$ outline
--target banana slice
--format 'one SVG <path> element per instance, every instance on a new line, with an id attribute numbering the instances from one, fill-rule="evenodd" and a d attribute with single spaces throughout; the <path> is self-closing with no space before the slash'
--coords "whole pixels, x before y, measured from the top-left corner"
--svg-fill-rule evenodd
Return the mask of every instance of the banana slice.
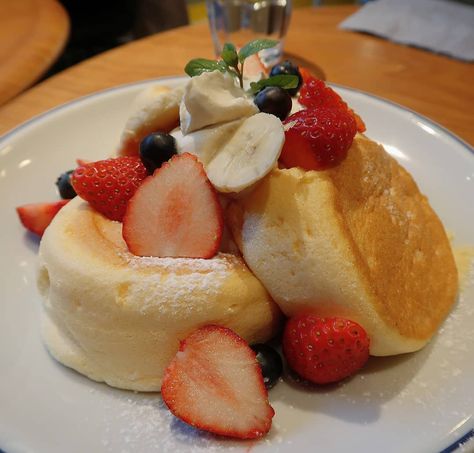
<path id="1" fill-rule="evenodd" d="M 215 155 L 233 136 L 242 124 L 245 118 L 243 118 L 226 123 L 222 123 L 218 125 L 205 128 L 183 136 L 181 129 L 176 129 L 170 133 L 176 138 L 178 151 L 180 153 L 188 152 L 196 156 L 205 167 L 213 159 Z"/>
<path id="2" fill-rule="evenodd" d="M 178 129 L 172 133 L 176 140 L 179 153 L 188 152 L 197 156 L 204 166 L 209 179 L 217 190 L 224 193 L 239 192 L 253 185 L 265 176 L 276 166 L 284 141 L 284 133 L 281 121 L 273 115 L 261 113 L 249 117 L 207 128 L 184 136 Z"/>

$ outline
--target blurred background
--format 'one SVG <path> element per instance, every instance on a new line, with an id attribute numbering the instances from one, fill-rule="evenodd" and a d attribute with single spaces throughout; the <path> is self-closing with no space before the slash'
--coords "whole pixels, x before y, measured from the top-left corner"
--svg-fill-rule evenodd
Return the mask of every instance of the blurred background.
<path id="1" fill-rule="evenodd" d="M 205 0 L 0 0 L 0 112 L 8 112 L 0 120 L 0 131 L 40 111 L 90 92 L 142 78 L 150 78 L 160 74 L 172 74 L 183 70 L 180 61 L 187 61 L 190 55 L 201 55 L 201 47 L 210 57 L 211 37 L 208 32 Z M 474 4 L 474 0 L 292 0 L 294 14 L 290 24 L 292 47 L 292 60 L 322 78 L 326 75 L 335 82 L 347 84 L 381 95 L 438 119 L 448 127 L 458 130 L 461 116 L 466 117 L 460 132 L 472 136 L 472 118 L 468 115 L 472 110 L 472 63 L 474 59 L 474 9 L 459 3 Z M 219 25 L 212 28 L 215 48 L 225 39 L 237 42 L 235 32 L 240 31 L 268 35 L 284 35 L 288 21 L 281 20 L 281 10 L 287 0 L 242 0 L 241 7 L 232 0 L 206 0 L 210 5 L 224 11 L 223 3 L 227 1 L 232 13 L 217 22 L 218 14 L 211 14 L 211 19 Z M 33 92 L 31 106 L 14 103 L 15 97 L 47 78 L 46 83 Z M 55 87 L 57 80 L 61 81 L 55 98 L 42 97 L 42 88 Z M 446 93 L 450 96 L 452 120 L 443 122 L 447 110 Z M 149 47 L 154 42 L 165 42 L 158 57 Z M 79 67 L 58 77 L 50 77 L 74 65 Z M 13 111 L 25 112 L 20 115 L 11 114 L 7 103 L 11 102 Z M 169 59 L 167 46 L 177 54 Z M 248 18 L 247 10 L 256 12 L 255 17 Z M 406 47 L 421 49 L 414 52 Z M 142 54 L 133 49 L 144 49 Z"/>
<path id="2" fill-rule="evenodd" d="M 71 22 L 71 32 L 65 50 L 50 70 L 45 74 L 45 78 L 83 60 L 122 44 L 155 33 L 176 27 L 207 20 L 205 1 L 201 0 L 60 0 L 67 12 Z M 309 6 L 352 4 L 363 4 L 364 0 L 292 0 L 293 8 Z"/>

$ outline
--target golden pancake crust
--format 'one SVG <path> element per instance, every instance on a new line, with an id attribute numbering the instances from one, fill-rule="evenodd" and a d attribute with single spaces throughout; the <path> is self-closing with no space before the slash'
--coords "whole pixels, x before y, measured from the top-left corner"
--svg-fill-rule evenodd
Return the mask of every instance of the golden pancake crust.
<path id="1" fill-rule="evenodd" d="M 339 166 L 328 173 L 334 185 L 334 207 L 340 212 L 361 271 L 366 275 L 371 291 L 375 294 L 374 305 L 381 318 L 404 336 L 421 339 L 425 339 L 432 336 L 449 311 L 456 297 L 458 282 L 457 272 L 449 241 L 442 224 L 425 196 L 421 194 L 411 175 L 383 150 L 381 146 L 365 138 L 359 138 L 351 149 L 347 159 Z"/>
<path id="2" fill-rule="evenodd" d="M 371 355 L 388 355 L 413 351 L 421 348 L 435 332 L 455 301 L 457 289 L 457 273 L 449 242 L 440 221 L 408 173 L 376 143 L 358 134 L 344 163 L 328 171 L 306 171 L 296 168 L 275 170 L 250 194 L 233 202 L 227 210 L 229 225 L 249 267 L 262 282 L 283 311 L 290 316 L 307 309 L 323 316 L 343 316 L 360 323 L 371 337 Z"/>

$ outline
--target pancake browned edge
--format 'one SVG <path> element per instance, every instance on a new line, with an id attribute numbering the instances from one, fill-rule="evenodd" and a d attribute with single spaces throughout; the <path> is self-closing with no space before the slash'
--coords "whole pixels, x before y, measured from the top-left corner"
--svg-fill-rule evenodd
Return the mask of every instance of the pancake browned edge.
<path id="1" fill-rule="evenodd" d="M 290 316 L 307 309 L 323 316 L 342 316 L 359 322 L 371 336 L 371 355 L 389 355 L 413 351 L 422 348 L 436 331 L 455 302 L 458 285 L 457 272 L 449 241 L 441 222 L 409 173 L 384 151 L 383 147 L 358 134 L 344 162 L 331 170 L 316 172 L 296 168 L 275 170 L 248 196 L 234 201 L 227 210 L 229 225 L 249 267 L 265 286 L 284 313 Z"/>
<path id="2" fill-rule="evenodd" d="M 220 253 L 210 259 L 136 257 L 129 252 L 121 234 L 121 223 L 108 220 L 77 197 L 62 208 L 46 231 L 40 244 L 38 284 L 43 300 L 42 323 L 42 336 L 49 350 L 58 361 L 97 381 L 104 381 L 111 386 L 139 391 L 159 391 L 164 371 L 178 350 L 180 342 L 193 331 L 207 324 L 217 324 L 230 328 L 250 343 L 264 342 L 273 337 L 280 328 L 280 311 L 270 298 L 266 290 L 248 269 L 241 257 L 227 253 Z"/>

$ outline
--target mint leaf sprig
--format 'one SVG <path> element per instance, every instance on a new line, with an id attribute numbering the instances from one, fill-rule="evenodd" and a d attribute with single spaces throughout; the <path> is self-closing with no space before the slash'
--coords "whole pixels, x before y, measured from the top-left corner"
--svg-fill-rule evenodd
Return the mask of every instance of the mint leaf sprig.
<path id="1" fill-rule="evenodd" d="M 262 79 L 257 82 L 250 82 L 250 91 L 252 94 L 256 94 L 264 88 L 270 86 L 276 86 L 280 87 L 284 89 L 292 89 L 297 88 L 299 80 L 297 75 L 291 75 L 282 74 Z"/>
<path id="2" fill-rule="evenodd" d="M 221 60 L 218 61 L 201 58 L 191 59 L 185 67 L 185 73 L 192 77 L 197 76 L 205 72 L 211 72 L 217 70 L 221 72 L 228 72 L 238 79 L 240 87 L 243 88 L 243 74 L 245 59 L 263 50 L 271 48 L 277 45 L 279 41 L 267 39 L 257 39 L 246 44 L 237 52 L 236 47 L 231 43 L 225 43 L 221 55 Z M 279 86 L 285 89 L 295 88 L 298 84 L 298 77 L 293 75 L 278 75 L 255 82 L 251 83 L 250 91 L 254 94 L 267 86 Z"/>

